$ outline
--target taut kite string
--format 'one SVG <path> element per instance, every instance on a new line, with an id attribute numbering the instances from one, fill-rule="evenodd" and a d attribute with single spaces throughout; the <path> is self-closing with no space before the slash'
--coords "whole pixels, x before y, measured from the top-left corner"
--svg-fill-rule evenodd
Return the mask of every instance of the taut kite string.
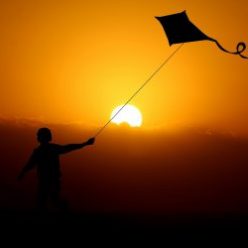
<path id="1" fill-rule="evenodd" d="M 95 135 L 94 137 L 97 137 L 106 127 L 124 108 L 141 90 L 145 87 L 158 72 L 166 65 L 169 61 L 181 48 L 184 44 L 183 42 L 171 55 L 167 58 L 166 59 L 152 74 L 135 92 L 126 102 L 118 111 L 105 125 L 101 127 Z"/>
<path id="2" fill-rule="evenodd" d="M 155 17 L 161 24 L 165 32 L 168 39 L 170 45 L 177 44 L 181 44 L 158 68 L 141 86 L 127 101 L 111 119 L 101 128 L 99 130 L 95 135 L 95 137 L 99 135 L 104 129 L 122 110 L 146 85 L 161 69 L 173 56 L 177 53 L 184 43 L 190 42 L 197 41 L 207 40 L 215 42 L 216 44 L 221 50 L 230 54 L 238 55 L 244 59 L 248 59 L 248 58 L 242 54 L 246 48 L 246 44 L 243 42 L 239 42 L 236 48 L 236 52 L 231 52 L 225 49 L 217 40 L 210 37 L 205 34 L 196 26 L 190 21 L 185 10 L 183 12 L 165 16 L 159 17 Z"/>

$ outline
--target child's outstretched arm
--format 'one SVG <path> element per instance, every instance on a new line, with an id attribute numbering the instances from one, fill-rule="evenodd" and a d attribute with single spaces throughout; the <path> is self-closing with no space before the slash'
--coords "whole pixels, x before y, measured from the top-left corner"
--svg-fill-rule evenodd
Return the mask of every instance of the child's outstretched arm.
<path id="1" fill-rule="evenodd" d="M 59 153 L 61 154 L 64 154 L 75 150 L 80 149 L 84 147 L 89 145 L 93 145 L 95 141 L 95 138 L 90 138 L 90 139 L 83 143 L 75 144 L 71 144 L 60 146 L 59 151 L 60 149 Z"/>

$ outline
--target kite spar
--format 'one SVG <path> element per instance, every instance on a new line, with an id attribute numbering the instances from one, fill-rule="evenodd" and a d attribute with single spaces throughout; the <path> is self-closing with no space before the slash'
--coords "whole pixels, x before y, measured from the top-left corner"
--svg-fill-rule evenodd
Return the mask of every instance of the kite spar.
<path id="1" fill-rule="evenodd" d="M 119 110 L 105 125 L 98 130 L 94 137 L 97 137 L 106 127 L 124 108 L 151 80 L 168 62 L 180 49 L 184 43 L 190 42 L 207 40 L 215 42 L 218 47 L 223 51 L 230 54 L 238 55 L 244 59 L 248 59 L 248 57 L 242 54 L 246 49 L 246 44 L 243 42 L 239 42 L 236 48 L 236 52 L 231 52 L 227 50 L 215 39 L 211 38 L 206 35 L 190 21 L 185 11 L 175 14 L 159 17 L 155 17 L 161 24 L 165 32 L 168 39 L 170 45 L 177 44 L 181 44 L 151 75 L 141 86 L 139 89 L 134 92 L 134 93 Z"/>

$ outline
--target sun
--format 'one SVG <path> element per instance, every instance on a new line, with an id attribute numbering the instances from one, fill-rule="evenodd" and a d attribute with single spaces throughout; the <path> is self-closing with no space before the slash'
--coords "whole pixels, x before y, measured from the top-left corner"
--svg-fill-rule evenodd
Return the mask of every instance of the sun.
<path id="1" fill-rule="evenodd" d="M 123 106 L 125 105 L 121 105 L 117 107 L 112 111 L 111 116 L 112 121 L 110 122 L 117 124 L 126 123 L 130 125 L 132 127 L 140 127 L 142 124 L 142 115 L 139 109 L 133 105 L 127 104 L 124 108 Z M 120 111 L 119 113 L 117 112 Z"/>

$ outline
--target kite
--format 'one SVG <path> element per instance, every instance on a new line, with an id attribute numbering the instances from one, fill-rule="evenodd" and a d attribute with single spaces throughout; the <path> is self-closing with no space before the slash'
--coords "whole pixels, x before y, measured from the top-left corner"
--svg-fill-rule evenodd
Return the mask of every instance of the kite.
<path id="1" fill-rule="evenodd" d="M 98 136 L 106 127 L 122 110 L 152 79 L 168 62 L 181 48 L 185 43 L 190 42 L 201 41 L 206 40 L 215 42 L 218 47 L 223 51 L 231 54 L 238 55 L 244 59 L 248 59 L 248 58 L 242 54 L 246 49 L 246 44 L 243 42 L 239 42 L 236 48 L 236 52 L 231 52 L 222 47 L 220 43 L 217 40 L 210 37 L 205 34 L 197 27 L 190 21 L 185 11 L 175 14 L 159 17 L 155 17 L 162 25 L 168 39 L 170 45 L 177 44 L 182 44 L 169 56 L 165 60 L 148 78 L 133 94 L 109 121 L 103 126 L 97 132 L 94 137 Z"/>
<path id="2" fill-rule="evenodd" d="M 248 59 L 248 57 L 247 57 L 242 54 L 245 50 L 246 49 L 246 45 L 243 41 L 238 43 L 236 48 L 236 52 L 231 52 L 222 47 L 220 43 L 215 39 L 211 38 L 206 35 L 190 21 L 186 13 L 186 11 L 183 11 L 183 12 L 175 14 L 160 17 L 156 17 L 156 18 L 161 24 L 162 25 L 168 39 L 170 45 L 189 42 L 200 41 L 207 40 L 215 42 L 219 48 L 223 51 L 231 54 L 238 55 L 244 59 Z"/>

